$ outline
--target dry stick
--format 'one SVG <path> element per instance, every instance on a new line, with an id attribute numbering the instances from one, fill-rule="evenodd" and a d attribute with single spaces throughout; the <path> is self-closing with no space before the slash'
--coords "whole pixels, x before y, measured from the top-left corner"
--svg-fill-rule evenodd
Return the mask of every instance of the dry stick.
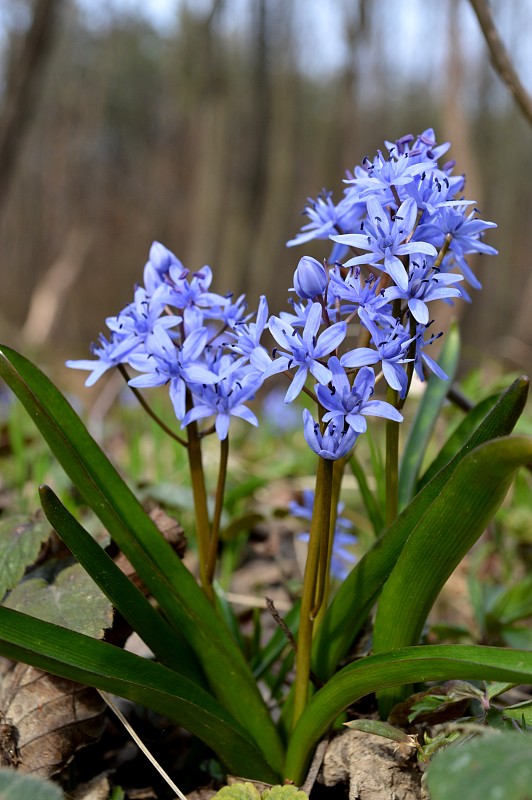
<path id="1" fill-rule="evenodd" d="M 284 633 L 294 653 L 297 654 L 297 643 L 294 636 L 275 606 L 274 601 L 270 598 L 266 597 L 265 600 L 267 609 L 276 623 Z M 322 688 L 324 684 L 312 670 L 310 670 L 310 679 L 317 689 Z"/>
<path id="2" fill-rule="evenodd" d="M 181 800 L 187 800 L 186 796 L 180 790 L 150 752 L 128 721 L 114 702 L 109 694 L 101 690 L 97 690 L 105 702 L 118 718 L 134 741 L 142 752 L 166 782 Z"/>
<path id="3" fill-rule="evenodd" d="M 469 0 L 476 15 L 491 55 L 492 65 L 512 94 L 515 100 L 528 122 L 532 125 L 532 100 L 520 80 L 494 24 L 487 2 L 483 0 Z"/>
<path id="4" fill-rule="evenodd" d="M 270 614 L 276 623 L 284 633 L 294 653 L 297 653 L 297 642 L 289 627 L 279 613 L 275 606 L 274 602 L 271 598 L 267 597 L 265 598 L 267 610 Z"/>

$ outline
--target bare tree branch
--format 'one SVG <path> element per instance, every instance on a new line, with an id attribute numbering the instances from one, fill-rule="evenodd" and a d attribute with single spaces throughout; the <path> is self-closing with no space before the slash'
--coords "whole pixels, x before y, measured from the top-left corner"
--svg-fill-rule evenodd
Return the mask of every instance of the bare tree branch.
<path id="1" fill-rule="evenodd" d="M 32 22 L 26 36 L 18 59 L 11 70 L 11 82 L 7 89 L 6 102 L 0 125 L 0 212 L 7 196 L 9 185 L 15 170 L 16 163 L 21 153 L 21 143 L 36 108 L 43 70 L 43 66 L 50 49 L 57 17 L 57 8 L 62 0 L 35 0 Z"/>
<path id="2" fill-rule="evenodd" d="M 470 0 L 471 5 L 477 17 L 481 29 L 489 49 L 493 66 L 512 94 L 515 100 L 528 122 L 532 125 L 532 99 L 521 82 L 494 24 L 487 0 Z"/>

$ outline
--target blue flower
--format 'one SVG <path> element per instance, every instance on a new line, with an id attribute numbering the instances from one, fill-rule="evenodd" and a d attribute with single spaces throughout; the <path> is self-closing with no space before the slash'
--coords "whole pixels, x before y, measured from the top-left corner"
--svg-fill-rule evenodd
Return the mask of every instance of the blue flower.
<path id="1" fill-rule="evenodd" d="M 380 190 L 386 190 L 388 194 L 391 186 L 397 187 L 406 185 L 412 182 L 419 173 L 433 169 L 435 165 L 429 162 L 418 163 L 410 158 L 408 152 L 396 155 L 394 146 L 392 144 L 390 157 L 385 158 L 380 150 L 372 163 L 368 158 L 364 159 L 365 172 L 359 168 L 355 173 L 355 177 L 347 182 L 355 185 L 359 191 L 359 197 L 362 199 L 375 194 Z"/>
<path id="2" fill-rule="evenodd" d="M 319 361 L 340 345 L 345 337 L 346 331 L 346 326 L 345 322 L 336 323 L 325 329 L 318 337 L 318 333 L 322 320 L 322 306 L 316 302 L 310 308 L 302 333 L 275 316 L 271 318 L 269 324 L 270 331 L 278 343 L 288 351 L 288 353 L 280 352 L 279 357 L 275 358 L 266 369 L 263 374 L 264 378 L 292 368 L 297 366 L 297 371 L 285 396 L 285 402 L 291 402 L 299 395 L 306 381 L 309 370 L 320 383 L 328 383 L 331 378 L 331 371 Z"/>
<path id="3" fill-rule="evenodd" d="M 350 314 L 355 310 L 364 309 L 372 319 L 378 319 L 393 325 L 394 319 L 391 315 L 391 306 L 382 293 L 378 291 L 380 280 L 371 275 L 363 280 L 359 267 L 351 268 L 344 278 L 336 266 L 330 273 L 329 294 L 329 302 L 333 301 L 337 298 L 346 302 L 342 307 L 342 313 Z"/>
<path id="4" fill-rule="evenodd" d="M 157 326 L 154 331 L 146 340 L 146 353 L 134 354 L 129 360 L 130 365 L 139 372 L 147 373 L 129 380 L 129 384 L 134 387 L 149 387 L 160 386 L 168 383 L 170 396 L 177 418 L 182 421 L 186 411 L 186 394 L 187 384 L 213 384 L 219 380 L 219 376 L 204 366 L 198 361 L 207 343 L 208 333 L 206 328 L 200 328 L 191 332 L 181 345 L 176 345 L 162 327 Z"/>
<path id="5" fill-rule="evenodd" d="M 255 415 L 244 403 L 253 397 L 262 383 L 262 379 L 259 373 L 249 365 L 231 369 L 230 365 L 224 362 L 228 359 L 233 362 L 230 356 L 223 356 L 220 362 L 220 380 L 214 385 L 198 386 L 191 386 L 194 403 L 194 407 L 187 412 L 182 420 L 182 428 L 194 421 L 215 415 L 215 429 L 219 439 L 224 440 L 228 434 L 231 416 L 239 417 L 256 426 L 258 421 Z"/>
<path id="6" fill-rule="evenodd" d="M 334 421 L 340 425 L 347 424 L 358 434 L 366 432 L 367 427 L 365 415 L 382 417 L 400 422 L 404 417 L 390 404 L 383 401 L 369 399 L 374 395 L 375 377 L 374 370 L 366 366 L 362 367 L 357 374 L 351 387 L 349 379 L 338 358 L 332 356 L 328 362 L 328 366 L 331 370 L 332 376 L 331 386 L 317 386 L 316 390 L 319 402 L 328 410 L 323 417 L 324 422 Z"/>
<path id="7" fill-rule="evenodd" d="M 478 219 L 475 209 L 466 217 L 465 212 L 467 203 L 463 203 L 463 207 L 446 207 L 440 208 L 437 215 L 430 221 L 419 226 L 416 234 L 431 241 L 439 248 L 443 245 L 445 238 L 449 233 L 452 237 L 449 246 L 449 251 L 470 285 L 478 289 L 482 287 L 480 283 L 470 268 L 464 256 L 473 253 L 480 253 L 495 255 L 499 251 L 483 242 L 481 236 L 486 229 L 497 227 L 495 223 Z"/>
<path id="8" fill-rule="evenodd" d="M 260 342 L 263 332 L 266 327 L 268 319 L 268 306 L 266 296 L 261 296 L 258 308 L 255 322 L 237 322 L 232 331 L 227 335 L 233 340 L 227 345 L 232 351 L 250 358 L 256 349 L 263 349 Z"/>
<path id="9" fill-rule="evenodd" d="M 359 435 L 350 427 L 345 428 L 343 424 L 338 425 L 334 422 L 329 422 L 322 434 L 319 423 L 315 422 L 311 414 L 307 409 L 303 409 L 304 437 L 308 445 L 316 454 L 325 459 L 330 460 L 336 460 L 342 458 L 350 453 Z"/>
<path id="10" fill-rule="evenodd" d="M 151 246 L 149 255 L 149 259 L 144 268 L 144 284 L 148 293 L 152 294 L 159 285 L 164 282 L 171 266 L 175 267 L 182 272 L 185 272 L 185 268 L 179 259 L 167 248 L 159 242 L 154 241 Z"/>
<path id="11" fill-rule="evenodd" d="M 92 343 L 91 350 L 96 359 L 70 360 L 66 361 L 66 366 L 71 368 L 91 371 L 91 373 L 85 382 L 85 386 L 90 387 L 108 370 L 126 362 L 127 356 L 135 345 L 129 337 L 124 337 L 119 334 L 112 333 L 109 340 L 101 333 L 99 337 L 99 344 Z"/>
<path id="12" fill-rule="evenodd" d="M 163 315 L 165 304 L 165 287 L 161 284 L 155 290 L 152 296 L 149 296 L 143 287 L 137 287 L 135 291 L 134 300 L 116 316 L 107 318 L 106 323 L 109 329 L 123 337 L 124 341 L 131 341 L 131 350 L 136 349 L 144 343 L 148 335 L 152 333 L 157 325 L 167 329 L 173 328 L 181 321 L 181 317 L 176 315 Z"/>
<path id="13" fill-rule="evenodd" d="M 421 324 L 416 325 L 416 346 L 414 362 L 414 367 L 417 375 L 422 382 L 425 378 L 424 373 L 424 365 L 430 370 L 441 380 L 448 380 L 448 376 L 442 369 L 435 360 L 430 357 L 425 351 L 424 353 L 425 348 L 431 345 L 437 340 L 443 336 L 443 332 L 431 335 L 428 339 L 425 339 L 425 334 L 432 322 L 427 325 Z"/>
<path id="14" fill-rule="evenodd" d="M 174 265 L 170 266 L 166 286 L 167 290 L 166 299 L 167 303 L 179 309 L 196 308 L 204 314 L 214 308 L 219 313 L 230 302 L 230 298 L 210 292 L 209 288 L 212 281 L 212 270 L 207 265 L 193 275 L 189 281 L 189 271 L 182 268 L 181 261 L 178 266 Z"/>
<path id="15" fill-rule="evenodd" d="M 429 312 L 427 303 L 434 300 L 461 296 L 461 291 L 457 288 L 453 288 L 452 284 L 463 280 L 463 276 L 452 273 L 444 273 L 436 271 L 426 264 L 420 266 L 414 263 L 410 269 L 408 286 L 406 290 L 396 286 L 390 286 L 383 292 L 386 300 L 402 299 L 406 300 L 411 314 L 418 323 L 427 324 L 429 320 Z"/>
<path id="16" fill-rule="evenodd" d="M 377 349 L 362 347 L 353 349 L 342 356 L 340 362 L 343 367 L 354 368 L 375 364 L 381 362 L 384 377 L 390 387 L 400 392 L 402 398 L 406 396 L 408 382 L 406 373 L 402 365 L 413 359 L 407 357 L 408 347 L 415 337 L 410 337 L 402 324 L 398 322 L 386 329 L 380 329 L 369 317 L 365 311 L 361 310 L 359 314 L 362 323 L 370 331 L 372 340 Z"/>
<path id="17" fill-rule="evenodd" d="M 360 264 L 368 264 L 388 273 L 397 285 L 404 289 L 408 287 L 408 275 L 399 256 L 415 253 L 422 253 L 433 256 L 437 256 L 437 250 L 431 243 L 418 241 L 406 243 L 406 239 L 413 231 L 417 214 L 417 205 L 411 197 L 401 204 L 392 222 L 376 197 L 369 197 L 367 203 L 368 221 L 361 223 L 366 234 L 349 234 L 330 237 L 335 241 L 370 252 L 366 255 L 356 256 L 346 262 L 345 266 Z"/>
<path id="18" fill-rule="evenodd" d="M 302 244 L 314 239 L 328 239 L 330 234 L 351 228 L 359 218 L 364 207 L 362 203 L 356 206 L 352 203 L 347 203 L 345 198 L 335 206 L 331 199 L 330 193 L 324 191 L 316 200 L 308 197 L 308 204 L 302 212 L 311 219 L 295 237 L 287 242 L 288 247 Z"/>
<path id="19" fill-rule="evenodd" d="M 304 299 L 313 299 L 324 295 L 326 291 L 328 283 L 328 276 L 325 267 L 316 259 L 305 255 L 299 262 L 294 274 L 294 289 L 299 298 Z"/>

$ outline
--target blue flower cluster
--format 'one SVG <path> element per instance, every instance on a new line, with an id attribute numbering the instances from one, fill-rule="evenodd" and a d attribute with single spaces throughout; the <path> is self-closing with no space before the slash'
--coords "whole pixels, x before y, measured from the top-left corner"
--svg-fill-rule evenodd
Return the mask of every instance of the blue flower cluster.
<path id="1" fill-rule="evenodd" d="M 304 390 L 314 395 L 321 409 L 319 423 L 308 410 L 304 410 L 304 436 L 311 449 L 325 459 L 338 459 L 347 455 L 366 428 L 366 415 L 401 421 L 401 413 L 389 403 L 373 398 L 375 384 L 381 377 L 404 400 L 413 369 L 423 381 L 426 368 L 445 380 L 447 376 L 425 350 L 440 334 L 430 334 L 430 302 L 468 296 L 462 281 L 477 289 L 481 286 L 465 259 L 471 253 L 496 254 L 496 250 L 482 241 L 483 232 L 495 225 L 478 218 L 473 201 L 463 199 L 464 176 L 453 174 L 454 163 L 438 164 L 450 144 L 438 145 L 430 128 L 417 137 L 405 136 L 395 142 L 386 142 L 387 157 L 380 150 L 372 162 L 368 158 L 347 177 L 343 199 L 335 205 L 330 194 L 323 194 L 304 209 L 310 221 L 288 245 L 302 244 L 315 238 L 330 239 L 334 245 L 330 261 L 322 263 L 309 256 L 302 257 L 295 271 L 291 311 L 270 318 L 266 298 L 262 296 L 256 316 L 247 314 L 244 297 L 223 296 L 210 291 L 212 274 L 208 266 L 191 275 L 175 255 L 159 243 L 153 243 L 144 272 L 143 286 L 136 287 L 133 302 L 106 323 L 111 333 L 92 346 L 95 359 L 66 362 L 70 367 L 91 371 L 86 383 L 91 385 L 112 366 L 128 365 L 140 374 L 128 381 L 135 388 L 167 385 L 177 418 L 184 427 L 193 421 L 212 418 L 219 439 L 227 438 L 231 415 L 257 425 L 256 417 L 246 404 L 268 377 L 284 372 L 291 380 L 284 401 L 291 402 Z M 278 344 L 270 355 L 260 341 L 267 328 Z M 307 386 L 310 376 L 314 379 L 314 392 Z"/>
<path id="2" fill-rule="evenodd" d="M 254 396 L 263 379 L 261 370 L 251 365 L 250 359 L 255 350 L 262 351 L 259 340 L 267 321 L 268 310 L 265 299 L 261 301 L 256 322 L 249 322 L 243 295 L 234 301 L 231 295 L 223 296 L 209 291 L 213 273 L 208 266 L 191 275 L 176 256 L 156 241 L 150 249 L 150 257 L 144 269 L 144 285 L 136 288 L 134 300 L 117 315 L 106 320 L 110 333 L 109 337 L 100 336 L 100 341 L 91 348 L 95 359 L 67 361 L 67 366 L 91 371 L 85 385 L 91 386 L 108 368 L 126 364 L 141 374 L 129 380 L 131 387 L 142 388 L 167 385 L 176 416 L 184 427 L 193 421 L 213 417 L 217 435 L 222 440 L 227 437 L 231 416 L 240 417 L 254 425 L 258 424 L 257 417 L 244 403 Z"/>
<path id="3" fill-rule="evenodd" d="M 309 370 L 317 380 L 316 395 L 323 412 L 319 424 L 308 411 L 304 412 L 304 434 L 309 446 L 323 458 L 337 459 L 347 455 L 366 426 L 364 415 L 375 415 L 398 421 L 403 419 L 399 411 L 386 402 L 370 399 L 377 379 L 373 367 L 378 366 L 385 381 L 404 401 L 413 369 L 422 381 L 428 369 L 444 380 L 447 376 L 425 350 L 440 334 L 431 334 L 430 303 L 435 300 L 471 299 L 461 283 L 465 279 L 474 289 L 481 286 L 465 259 L 471 253 L 497 254 L 495 249 L 482 241 L 483 232 L 496 224 L 479 219 L 473 201 L 463 199 L 464 176 L 453 174 L 454 162 L 439 164 L 450 143 L 438 145 L 432 128 L 416 137 L 408 134 L 395 142 L 386 142 L 387 157 L 380 150 L 373 161 L 367 158 L 347 178 L 343 198 L 335 205 L 329 192 L 310 202 L 303 212 L 310 220 L 288 246 L 305 243 L 315 238 L 334 241 L 330 263 L 321 264 L 307 255 L 301 259 L 295 273 L 293 290 L 299 299 L 292 302 L 294 313 L 271 318 L 269 328 L 281 348 L 266 368 L 264 375 L 296 370 L 285 399 L 290 402 L 300 392 Z M 346 341 L 351 330 L 356 337 L 354 346 Z"/>

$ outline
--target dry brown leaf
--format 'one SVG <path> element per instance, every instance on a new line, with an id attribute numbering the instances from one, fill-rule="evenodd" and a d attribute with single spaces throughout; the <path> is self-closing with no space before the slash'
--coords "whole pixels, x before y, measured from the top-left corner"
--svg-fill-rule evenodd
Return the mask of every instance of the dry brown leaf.
<path id="1" fill-rule="evenodd" d="M 180 558 L 183 559 L 187 546 L 187 541 L 184 530 L 178 521 L 173 517 L 169 515 L 159 506 L 154 506 L 149 511 L 149 515 L 152 520 L 163 536 L 170 544 Z M 115 563 L 128 578 L 147 596 L 147 591 L 143 585 L 133 566 L 122 552 L 119 552 L 114 559 Z"/>
<path id="2" fill-rule="evenodd" d="M 55 677 L 35 668 L 17 663 L 4 677 L 0 689 L 0 711 L 2 722 L 0 729 L 0 766 L 16 766 L 24 772 L 49 777 L 63 769 L 77 750 L 98 740 L 105 727 L 105 703 L 95 690 L 62 678 Z"/>

